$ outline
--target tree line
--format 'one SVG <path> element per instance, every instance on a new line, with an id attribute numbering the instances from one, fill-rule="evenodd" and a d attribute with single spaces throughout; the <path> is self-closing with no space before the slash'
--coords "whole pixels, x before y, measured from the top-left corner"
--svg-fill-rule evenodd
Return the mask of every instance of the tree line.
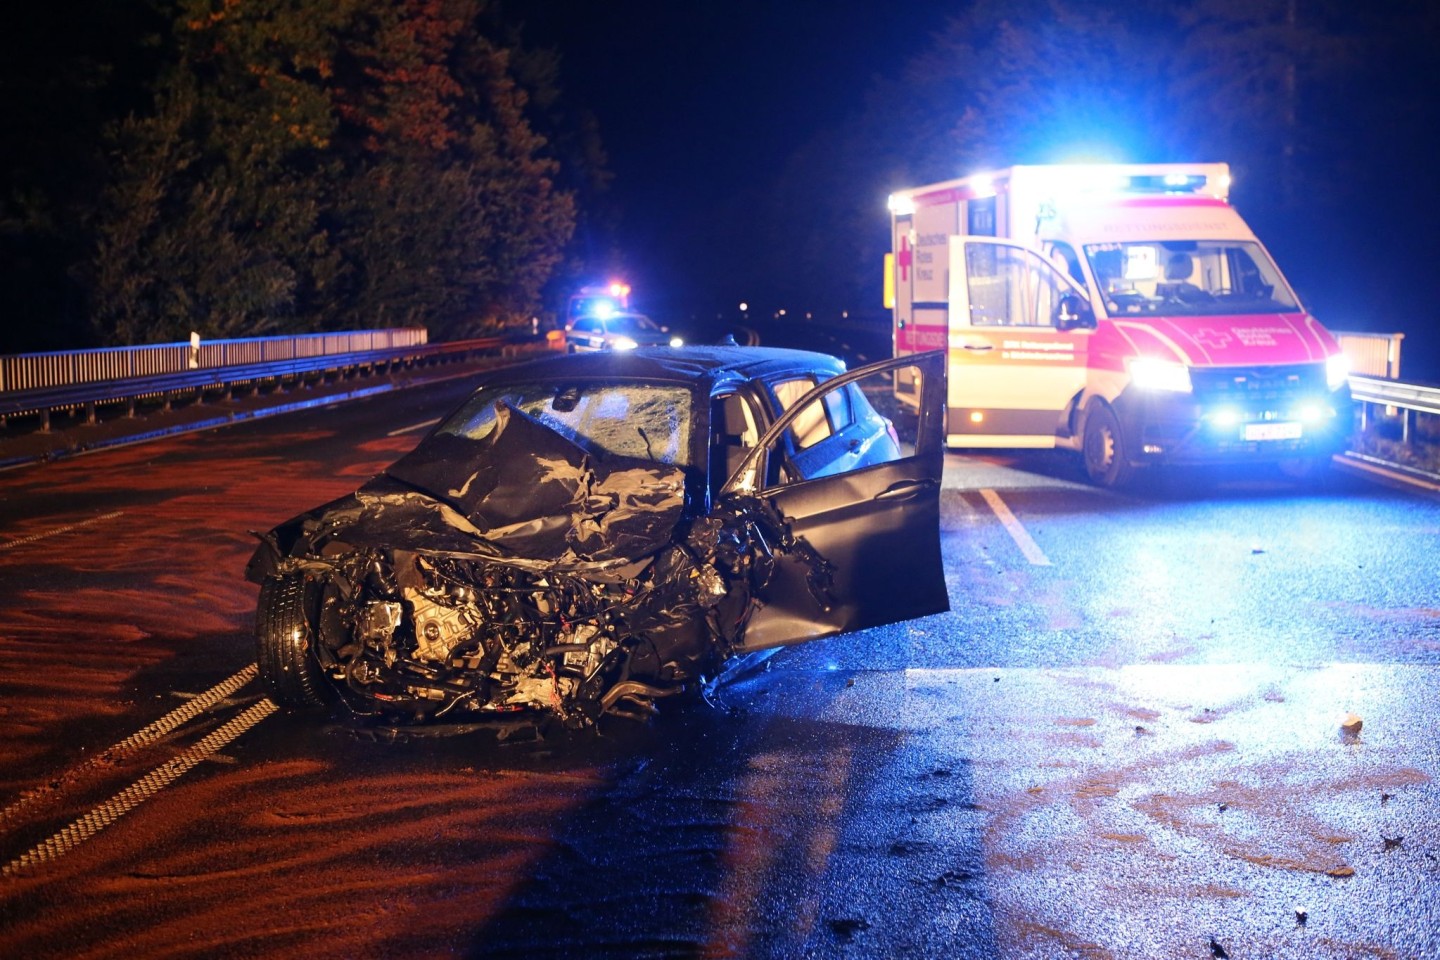
<path id="1" fill-rule="evenodd" d="M 576 199 L 604 184 L 594 127 L 566 112 L 559 97 L 555 55 L 526 49 L 499 8 L 486 0 L 159 0 L 142 4 L 83 0 L 22 13 L 19 34 L 35 41 L 0 69 L 7 137 L 0 154 L 8 189 L 0 199 L 0 288 L 9 292 L 1 350 L 181 340 L 195 330 L 207 338 L 392 326 L 427 326 L 435 340 L 469 336 L 526 318 L 539 309 L 546 284 L 562 264 L 579 215 Z"/>

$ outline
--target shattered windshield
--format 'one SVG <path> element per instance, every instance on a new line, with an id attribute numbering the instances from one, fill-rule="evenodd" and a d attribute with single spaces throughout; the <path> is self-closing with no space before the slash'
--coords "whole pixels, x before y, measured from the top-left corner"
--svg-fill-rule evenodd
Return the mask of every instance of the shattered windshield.
<path id="1" fill-rule="evenodd" d="M 1269 256 L 1255 241 L 1201 241 L 1122 242 L 1087 245 L 1084 249 L 1110 315 L 1159 314 L 1171 316 L 1235 315 L 1297 311 L 1299 307 Z"/>
<path id="2" fill-rule="evenodd" d="M 485 439 L 495 428 L 497 402 L 509 404 L 593 454 L 601 456 L 615 455 L 684 467 L 691 466 L 692 393 L 683 385 L 623 382 L 558 383 L 554 381 L 497 385 L 480 388 L 436 433 L 476 440 Z"/>

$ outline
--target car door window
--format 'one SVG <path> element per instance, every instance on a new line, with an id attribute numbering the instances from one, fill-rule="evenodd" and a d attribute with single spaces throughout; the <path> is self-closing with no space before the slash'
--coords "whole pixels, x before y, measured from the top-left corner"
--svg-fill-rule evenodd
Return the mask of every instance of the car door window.
<path id="1" fill-rule="evenodd" d="M 781 486 L 838 475 L 915 456 L 919 418 L 913 406 L 900 398 L 923 396 L 924 369 L 916 364 L 882 370 L 849 382 L 814 390 L 815 379 L 790 381 L 775 387 L 775 393 L 787 407 L 784 418 L 795 418 L 786 431 L 776 435 L 755 468 L 754 484 L 762 488 Z M 799 392 L 797 384 L 812 383 L 810 390 Z M 788 435 L 793 439 L 787 450 L 784 438 Z M 819 421 L 824 423 L 823 430 L 812 426 Z M 903 393 L 897 393 L 897 383 L 904 386 Z"/>
<path id="2" fill-rule="evenodd" d="M 827 405 L 818 401 L 809 404 L 797 416 L 790 430 L 792 440 L 797 450 L 803 450 L 831 436 L 833 432 Z M 777 382 L 773 388 L 781 413 L 788 412 L 797 401 L 816 387 L 817 381 L 813 376 Z"/>

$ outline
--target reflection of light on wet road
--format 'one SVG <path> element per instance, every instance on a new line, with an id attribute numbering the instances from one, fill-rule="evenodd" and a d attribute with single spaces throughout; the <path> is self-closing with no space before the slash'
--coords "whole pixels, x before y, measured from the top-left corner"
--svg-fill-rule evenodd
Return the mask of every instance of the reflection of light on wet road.
<path id="1" fill-rule="evenodd" d="M 747 938 L 757 931 L 771 931 L 780 941 L 802 942 L 814 925 L 819 907 L 818 885 L 806 884 L 816 894 L 788 904 L 788 916 L 776 916 L 775 901 L 791 899 L 774 895 L 775 888 L 793 882 L 796 871 L 814 880 L 823 877 L 837 841 L 850 778 L 851 750 L 842 748 L 823 756 L 791 751 L 766 752 L 750 758 L 747 769 L 733 787 L 736 815 L 727 831 L 728 841 L 722 855 L 724 885 L 711 910 L 711 932 L 726 939 L 710 946 L 722 956 L 744 956 L 751 952 Z M 811 827 L 797 835 L 790 831 L 801 824 Z"/>

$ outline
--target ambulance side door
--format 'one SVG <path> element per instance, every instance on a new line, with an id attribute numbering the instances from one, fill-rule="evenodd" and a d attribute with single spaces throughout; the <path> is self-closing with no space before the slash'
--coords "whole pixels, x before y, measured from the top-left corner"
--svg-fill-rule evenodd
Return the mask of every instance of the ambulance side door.
<path id="1" fill-rule="evenodd" d="M 950 238 L 947 435 L 950 445 L 986 447 L 1051 447 L 1066 431 L 1066 412 L 1071 401 L 1085 386 L 1088 348 L 1095 324 L 1088 294 L 1065 272 L 1063 262 L 1014 241 L 972 236 Z"/>

